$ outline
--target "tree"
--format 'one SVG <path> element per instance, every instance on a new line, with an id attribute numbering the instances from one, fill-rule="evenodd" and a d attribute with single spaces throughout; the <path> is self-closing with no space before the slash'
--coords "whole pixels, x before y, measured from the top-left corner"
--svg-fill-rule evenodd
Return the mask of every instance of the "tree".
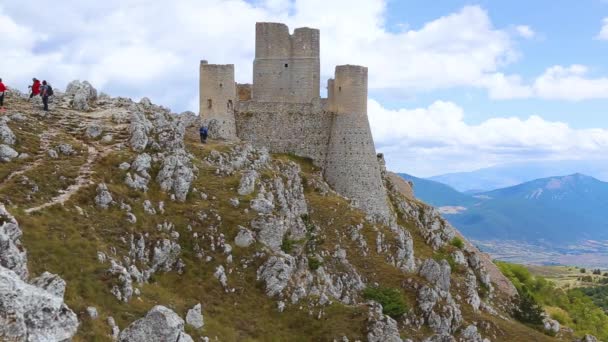
<path id="1" fill-rule="evenodd" d="M 514 313 L 514 317 L 523 323 L 527 323 L 535 325 L 539 325 L 543 323 L 543 310 L 532 296 L 526 291 L 523 291 L 520 293 L 519 304 Z"/>

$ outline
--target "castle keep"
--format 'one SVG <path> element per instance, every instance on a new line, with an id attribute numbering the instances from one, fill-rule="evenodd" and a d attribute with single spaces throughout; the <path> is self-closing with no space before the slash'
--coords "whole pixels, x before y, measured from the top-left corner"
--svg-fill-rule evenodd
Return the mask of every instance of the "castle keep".
<path id="1" fill-rule="evenodd" d="M 234 65 L 209 64 L 201 60 L 200 71 L 200 115 L 202 122 L 208 125 L 211 137 L 232 140 L 240 139 L 258 146 L 265 146 L 275 153 L 291 153 L 311 159 L 316 166 L 322 168 L 325 179 L 339 193 L 353 200 L 356 205 L 374 217 L 384 220 L 391 216 L 367 116 L 367 67 L 344 65 L 335 67 L 335 77 L 327 82 L 328 98 L 320 98 L 320 30 L 308 28 L 297 28 L 291 35 L 287 26 L 279 23 L 256 23 L 255 58 L 253 68 L 253 84 L 235 84 Z"/>

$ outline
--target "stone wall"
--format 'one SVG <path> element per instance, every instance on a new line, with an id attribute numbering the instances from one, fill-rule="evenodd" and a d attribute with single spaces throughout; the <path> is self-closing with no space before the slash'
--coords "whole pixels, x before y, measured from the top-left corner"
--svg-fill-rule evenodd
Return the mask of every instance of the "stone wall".
<path id="1" fill-rule="evenodd" d="M 355 201 L 358 207 L 380 220 L 387 221 L 390 216 L 390 212 L 386 190 L 382 183 L 380 167 L 377 158 L 367 115 L 367 68 L 358 66 L 347 65 L 336 67 L 335 80 L 333 80 L 333 90 L 330 94 L 329 107 L 335 110 L 332 123 L 324 174 L 327 181 L 337 192 Z"/>
<path id="2" fill-rule="evenodd" d="M 200 118 L 201 124 L 209 126 L 209 133 L 211 138 L 227 139 L 231 140 L 236 139 L 236 127 L 234 119 L 234 107 L 236 103 L 236 84 L 234 80 L 234 64 L 229 64 L 225 65 L 209 64 L 205 61 L 201 61 L 200 68 L 199 100 Z"/>
<path id="3" fill-rule="evenodd" d="M 253 81 L 252 98 L 259 102 L 274 102 L 307 103 L 320 97 L 320 51 L 319 30 L 308 28 L 297 28 L 291 36 L 288 28 L 285 24 L 273 23 L 256 23 L 256 49 L 253 70 Z"/>
<path id="4" fill-rule="evenodd" d="M 332 119 L 332 114 L 324 111 L 324 101 L 317 100 L 312 103 L 304 104 L 297 103 L 257 102 L 239 102 L 235 115 L 238 136 L 244 141 L 248 141 L 259 147 L 266 146 L 274 153 L 293 153 L 299 156 L 312 159 L 314 164 L 320 167 L 324 167 Z"/>

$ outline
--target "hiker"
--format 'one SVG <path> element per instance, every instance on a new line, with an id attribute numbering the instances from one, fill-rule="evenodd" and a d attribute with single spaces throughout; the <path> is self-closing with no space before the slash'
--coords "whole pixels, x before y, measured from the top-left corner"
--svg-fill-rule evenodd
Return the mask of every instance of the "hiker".
<path id="1" fill-rule="evenodd" d="M 49 97 L 53 95 L 53 90 L 49 83 L 48 85 L 47 80 L 43 80 L 41 89 L 40 90 L 40 94 L 41 94 L 44 107 L 43 110 L 48 112 L 49 111 L 48 107 L 48 103 Z"/>
<path id="2" fill-rule="evenodd" d="M 204 125 L 200 127 L 199 131 L 200 135 L 201 143 L 206 144 L 207 139 L 208 135 L 208 128 Z"/>
<path id="3" fill-rule="evenodd" d="M 33 84 L 30 86 L 27 87 L 31 89 L 30 98 L 30 99 L 40 94 L 40 90 L 41 86 L 40 81 L 35 78 L 33 78 Z"/>
<path id="4" fill-rule="evenodd" d="M 4 111 L 5 110 L 4 105 L 4 96 L 7 89 L 3 83 L 2 79 L 0 77 L 0 111 Z"/>

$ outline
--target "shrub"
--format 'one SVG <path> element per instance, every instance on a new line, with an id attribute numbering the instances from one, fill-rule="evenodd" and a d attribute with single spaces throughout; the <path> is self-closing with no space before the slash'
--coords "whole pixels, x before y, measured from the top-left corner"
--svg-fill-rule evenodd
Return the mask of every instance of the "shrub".
<path id="1" fill-rule="evenodd" d="M 580 273 L 586 273 L 586 269 L 585 268 L 581 268 L 580 271 Z"/>
<path id="2" fill-rule="evenodd" d="M 403 297 L 400 291 L 394 288 L 378 287 L 366 287 L 363 292 L 364 299 L 376 301 L 381 304 L 383 308 L 383 313 L 394 318 L 398 318 L 407 312 L 407 306 Z"/>
<path id="3" fill-rule="evenodd" d="M 281 248 L 285 253 L 289 254 L 293 251 L 294 247 L 297 242 L 296 240 L 291 239 L 286 236 L 283 239 L 282 243 Z"/>
<path id="4" fill-rule="evenodd" d="M 451 242 L 450 244 L 455 247 L 459 249 L 462 249 L 464 247 L 464 243 L 462 239 L 458 237 L 454 237 Z"/>
<path id="5" fill-rule="evenodd" d="M 543 323 L 543 310 L 533 297 L 527 292 L 521 292 L 520 295 L 519 304 L 514 313 L 514 317 L 521 322 L 535 325 L 539 325 Z"/>
<path id="6" fill-rule="evenodd" d="M 313 271 L 317 270 L 320 266 L 324 263 L 315 257 L 308 257 L 308 265 L 310 270 Z"/>

